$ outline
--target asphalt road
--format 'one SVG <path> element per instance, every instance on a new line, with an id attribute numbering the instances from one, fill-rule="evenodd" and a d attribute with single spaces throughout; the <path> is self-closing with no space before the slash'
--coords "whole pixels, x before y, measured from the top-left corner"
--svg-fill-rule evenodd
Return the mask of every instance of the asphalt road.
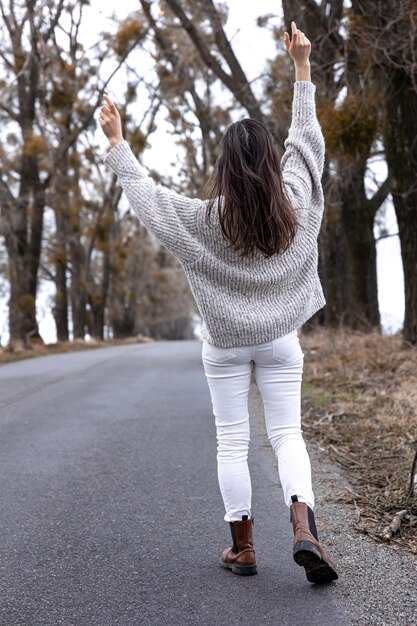
<path id="1" fill-rule="evenodd" d="M 0 550 L 0 625 L 5 626 L 64 626 L 215 625 L 239 624 L 349 626 L 344 609 L 335 599 L 334 583 L 319 587 L 306 582 L 304 571 L 291 560 L 292 530 L 270 449 L 266 446 L 257 418 L 252 416 L 250 463 L 252 473 L 254 530 L 259 575 L 243 578 L 219 567 L 220 551 L 231 543 L 217 482 L 215 429 L 210 397 L 201 360 L 201 342 L 175 341 L 115 347 L 27 360 L 0 366 L 0 495 L 1 517 Z"/>

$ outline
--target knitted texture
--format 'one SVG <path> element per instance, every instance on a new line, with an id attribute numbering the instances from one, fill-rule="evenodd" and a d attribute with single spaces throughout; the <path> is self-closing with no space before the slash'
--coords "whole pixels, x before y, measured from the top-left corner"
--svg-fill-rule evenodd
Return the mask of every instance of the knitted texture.
<path id="1" fill-rule="evenodd" d="M 204 222 L 208 200 L 190 199 L 178 194 L 155 182 L 135 157 L 126 141 L 119 143 L 107 153 L 104 160 L 115 172 L 134 212 L 140 220 L 179 261 L 187 278 L 202 319 L 202 338 L 214 346 L 225 348 L 263 343 L 297 329 L 326 304 L 318 272 L 318 248 L 317 241 L 323 215 L 324 203 L 321 179 L 324 163 L 325 144 L 320 126 L 316 116 L 315 97 L 316 85 L 307 81 L 295 81 L 292 109 L 292 121 L 281 162 L 284 183 L 290 200 L 297 214 L 300 226 L 292 243 L 286 251 L 266 259 L 257 248 L 252 256 L 240 257 L 238 252 L 226 247 L 228 243 L 221 233 L 217 211 L 211 213 L 211 227 Z"/>

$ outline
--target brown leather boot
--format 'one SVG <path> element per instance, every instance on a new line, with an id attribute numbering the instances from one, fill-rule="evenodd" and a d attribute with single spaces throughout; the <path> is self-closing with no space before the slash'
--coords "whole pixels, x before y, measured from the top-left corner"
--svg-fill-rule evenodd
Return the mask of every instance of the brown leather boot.
<path id="1" fill-rule="evenodd" d="M 256 559 L 253 544 L 253 538 L 252 527 L 254 522 L 254 518 L 248 519 L 248 516 L 243 516 L 241 521 L 229 522 L 232 536 L 233 546 L 225 549 L 222 553 L 220 562 L 223 567 L 232 571 L 233 573 L 241 575 L 252 575 L 257 573 Z"/>
<path id="2" fill-rule="evenodd" d="M 299 502 L 297 496 L 293 495 L 291 498 L 293 502 L 290 508 L 290 521 L 292 521 L 294 533 L 293 558 L 297 564 L 305 568 L 307 580 L 313 583 L 325 583 L 338 579 L 338 575 L 336 572 L 335 565 L 328 556 L 319 541 L 313 511 L 306 503 Z"/>

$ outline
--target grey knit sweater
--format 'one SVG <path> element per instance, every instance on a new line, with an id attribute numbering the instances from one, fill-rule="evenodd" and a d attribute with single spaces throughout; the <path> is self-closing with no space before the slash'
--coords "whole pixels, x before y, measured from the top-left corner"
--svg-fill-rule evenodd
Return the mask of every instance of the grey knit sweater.
<path id="1" fill-rule="evenodd" d="M 307 81 L 296 81 L 294 85 L 292 121 L 281 162 L 284 183 L 300 224 L 297 234 L 291 245 L 285 252 L 266 259 L 257 248 L 254 255 L 241 258 L 238 252 L 226 248 L 226 243 L 219 228 L 209 228 L 204 222 L 207 200 L 189 199 L 155 183 L 133 154 L 127 142 L 123 141 L 109 151 L 104 160 L 117 175 L 131 206 L 139 219 L 179 261 L 188 280 L 202 319 L 202 338 L 212 345 L 225 348 L 266 342 L 298 328 L 326 304 L 318 272 L 318 250 L 317 241 L 323 214 L 324 203 L 321 182 L 324 160 L 325 145 L 315 108 L 315 85 Z M 213 211 L 211 220 L 218 219 L 217 211 Z"/>

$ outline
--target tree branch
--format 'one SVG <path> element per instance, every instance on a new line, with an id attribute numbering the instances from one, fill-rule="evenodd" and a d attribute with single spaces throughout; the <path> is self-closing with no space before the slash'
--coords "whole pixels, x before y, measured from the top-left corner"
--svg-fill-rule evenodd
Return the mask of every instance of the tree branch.
<path id="1" fill-rule="evenodd" d="M 19 117 L 18 113 L 14 112 L 12 109 L 5 104 L 1 102 L 0 103 L 0 109 L 7 113 L 10 118 L 17 122 L 19 122 Z"/>
<path id="2" fill-rule="evenodd" d="M 223 57 L 233 74 L 226 73 L 217 59 L 210 51 L 207 45 L 194 23 L 190 20 L 177 0 L 164 0 L 180 21 L 182 26 L 189 36 L 204 63 L 211 69 L 216 77 L 229 89 L 236 99 L 248 112 L 250 116 L 264 123 L 282 146 L 286 137 L 283 131 L 269 117 L 264 115 L 261 108 L 239 63 L 224 32 L 219 15 L 211 0 L 204 4 L 209 5 L 206 11 L 214 31 L 216 42 Z"/>
<path id="3" fill-rule="evenodd" d="M 389 233 L 378 236 L 380 237 L 375 238 L 375 242 L 377 242 L 383 239 L 391 237 L 398 237 L 399 235 L 398 231 L 397 233 Z"/>
<path id="4" fill-rule="evenodd" d="M 172 11 L 178 18 L 180 21 L 182 26 L 189 36 L 199 53 L 202 59 L 206 64 L 223 83 L 233 92 L 233 78 L 225 72 L 216 58 L 212 55 L 202 37 L 192 21 L 188 17 L 177 0 L 165 0 Z"/>
<path id="5" fill-rule="evenodd" d="M 50 23 L 49 27 L 45 34 L 43 38 L 45 43 L 48 41 L 53 32 L 54 32 L 57 25 L 63 9 L 65 0 L 59 0 L 59 3 L 54 16 Z"/>
<path id="6" fill-rule="evenodd" d="M 15 32 L 15 31 L 12 26 L 9 19 L 9 16 L 7 16 L 4 10 L 3 3 L 1 0 L 0 5 L 0 11 L 4 22 L 8 31 L 10 37 L 12 40 Z"/>
<path id="7" fill-rule="evenodd" d="M 251 89 L 246 77 L 229 41 L 225 34 L 219 14 L 214 5 L 212 0 L 206 0 L 207 11 L 216 43 L 220 52 L 227 63 L 235 80 L 238 80 L 242 87 L 241 88 L 246 91 L 246 98 L 253 101 L 252 108 L 259 108 L 259 104 L 256 99 Z"/>
<path id="8" fill-rule="evenodd" d="M 373 197 L 368 200 L 368 205 L 370 210 L 374 215 L 386 199 L 390 192 L 390 183 L 388 177 L 381 185 L 375 193 L 374 193 Z"/>
<path id="9" fill-rule="evenodd" d="M 4 198 L 6 198 L 6 202 L 10 203 L 12 206 L 15 202 L 15 199 L 8 186 L 7 183 L 4 182 L 3 177 L 4 173 L 0 168 L 0 189 L 2 193 L 2 196 L 4 193 Z"/>

